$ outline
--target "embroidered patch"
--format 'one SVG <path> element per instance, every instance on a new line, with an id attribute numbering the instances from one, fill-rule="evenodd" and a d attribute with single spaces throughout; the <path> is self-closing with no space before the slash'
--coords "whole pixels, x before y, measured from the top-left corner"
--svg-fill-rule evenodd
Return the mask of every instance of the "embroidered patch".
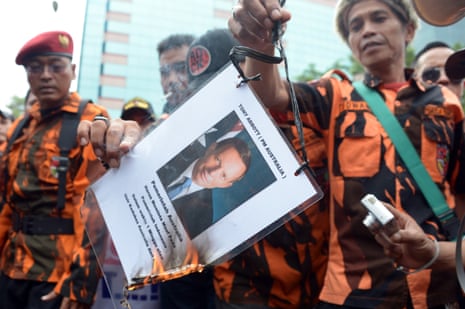
<path id="1" fill-rule="evenodd" d="M 63 47 L 61 48 L 67 49 L 69 46 L 69 38 L 65 35 L 59 34 L 58 36 L 58 40 L 60 44 Z"/>
<path id="2" fill-rule="evenodd" d="M 442 144 L 438 144 L 437 147 L 436 161 L 438 169 L 441 175 L 444 177 L 448 169 L 449 159 L 449 153 L 448 148 L 446 145 Z"/>
<path id="3" fill-rule="evenodd" d="M 201 45 L 196 46 L 192 47 L 189 56 L 188 63 L 188 67 L 189 71 L 192 76 L 197 76 L 201 74 L 207 70 L 211 63 L 211 55 L 208 49 Z"/>
<path id="4" fill-rule="evenodd" d="M 57 178 L 58 178 L 58 170 L 59 162 L 58 158 L 54 156 L 51 161 L 50 166 L 50 173 L 52 177 Z"/>

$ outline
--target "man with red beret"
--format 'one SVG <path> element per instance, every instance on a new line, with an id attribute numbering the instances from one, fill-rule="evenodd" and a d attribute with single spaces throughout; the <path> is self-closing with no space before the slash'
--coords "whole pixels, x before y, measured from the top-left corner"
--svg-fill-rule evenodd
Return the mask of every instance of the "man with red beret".
<path id="1" fill-rule="evenodd" d="M 91 308 L 100 273 L 99 269 L 84 228 L 87 213 L 81 210 L 86 189 L 91 182 L 105 172 L 104 168 L 91 148 L 78 146 L 74 128 L 70 132 L 62 128 L 70 126 L 70 119 L 91 120 L 98 116 L 107 118 L 108 114 L 104 108 L 81 99 L 77 93 L 69 93 L 71 82 L 75 77 L 75 64 L 72 64 L 73 40 L 67 32 L 53 31 L 40 34 L 26 43 L 17 54 L 16 64 L 24 66 L 31 91 L 37 98 L 38 104 L 34 104 L 26 115 L 20 116 L 9 131 L 8 151 L 3 155 L 0 170 L 0 188 L 4 189 L 3 202 L 0 214 L 0 309 L 23 308 L 57 309 L 71 308 L 76 309 Z M 60 134 L 64 132 L 69 133 L 66 137 L 74 143 L 68 154 L 64 154 Z"/>

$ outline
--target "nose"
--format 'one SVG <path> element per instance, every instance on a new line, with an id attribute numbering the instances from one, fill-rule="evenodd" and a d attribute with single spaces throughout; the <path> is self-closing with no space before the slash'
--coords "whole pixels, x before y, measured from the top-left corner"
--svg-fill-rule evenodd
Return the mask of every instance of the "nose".
<path id="1" fill-rule="evenodd" d="M 175 70 L 171 70 L 169 74 L 167 79 L 169 84 L 172 85 L 176 85 L 182 83 L 184 78 L 184 75 L 180 73 Z"/>
<path id="2" fill-rule="evenodd" d="M 444 69 L 441 69 L 440 72 L 440 76 L 437 82 L 439 84 L 443 85 L 447 85 L 451 82 L 450 81 L 448 77 L 445 73 Z"/>
<path id="3" fill-rule="evenodd" d="M 368 37 L 374 35 L 375 31 L 375 26 L 373 22 L 369 21 L 365 21 L 363 24 L 362 31 L 361 29 L 363 37 Z"/>
<path id="4" fill-rule="evenodd" d="M 40 73 L 40 77 L 43 78 L 50 78 L 51 76 L 51 70 L 49 66 L 48 65 L 44 65 L 43 68 L 42 72 Z"/>

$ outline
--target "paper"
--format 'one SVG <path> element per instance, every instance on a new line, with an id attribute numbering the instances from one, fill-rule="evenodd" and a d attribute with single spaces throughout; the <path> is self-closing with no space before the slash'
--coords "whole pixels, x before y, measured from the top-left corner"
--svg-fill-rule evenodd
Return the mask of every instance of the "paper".
<path id="1" fill-rule="evenodd" d="M 219 263 L 232 257 L 272 231 L 289 219 L 291 212 L 299 212 L 319 200 L 323 194 L 312 177 L 305 173 L 295 174 L 301 163 L 266 111 L 246 85 L 238 86 L 238 74 L 233 66 L 229 65 L 152 132 L 148 135 L 122 160 L 120 169 L 112 169 L 91 187 L 95 195 L 103 217 L 119 257 L 130 287 L 136 287 L 149 283 L 168 279 L 202 269 L 204 265 Z M 175 197 L 171 187 L 181 183 L 187 175 L 192 175 L 191 186 L 177 191 L 183 191 L 179 197 Z M 250 155 L 240 156 L 239 146 L 229 146 L 233 142 L 247 148 Z M 229 187 L 204 189 L 218 184 Z M 243 157 L 250 157 L 248 169 Z M 221 151 L 219 145 L 227 145 Z"/>

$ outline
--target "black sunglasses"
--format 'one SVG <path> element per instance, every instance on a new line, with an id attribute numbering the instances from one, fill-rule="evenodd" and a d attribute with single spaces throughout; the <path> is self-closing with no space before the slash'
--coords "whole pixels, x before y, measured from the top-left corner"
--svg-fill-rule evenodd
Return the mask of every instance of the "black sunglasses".
<path id="1" fill-rule="evenodd" d="M 159 70 L 162 75 L 169 75 L 171 71 L 175 71 L 177 73 L 182 73 L 180 74 L 186 73 L 187 66 L 185 62 L 183 61 L 179 62 L 177 62 L 170 64 L 166 64 L 162 66 L 161 66 Z"/>
<path id="2" fill-rule="evenodd" d="M 423 82 L 428 83 L 433 83 L 431 84 L 437 83 L 441 75 L 441 71 L 445 70 L 444 69 L 440 67 L 431 67 L 424 70 L 421 76 Z M 462 79 L 453 79 L 449 78 L 449 81 L 453 84 L 457 85 L 461 83 L 462 83 Z"/>

